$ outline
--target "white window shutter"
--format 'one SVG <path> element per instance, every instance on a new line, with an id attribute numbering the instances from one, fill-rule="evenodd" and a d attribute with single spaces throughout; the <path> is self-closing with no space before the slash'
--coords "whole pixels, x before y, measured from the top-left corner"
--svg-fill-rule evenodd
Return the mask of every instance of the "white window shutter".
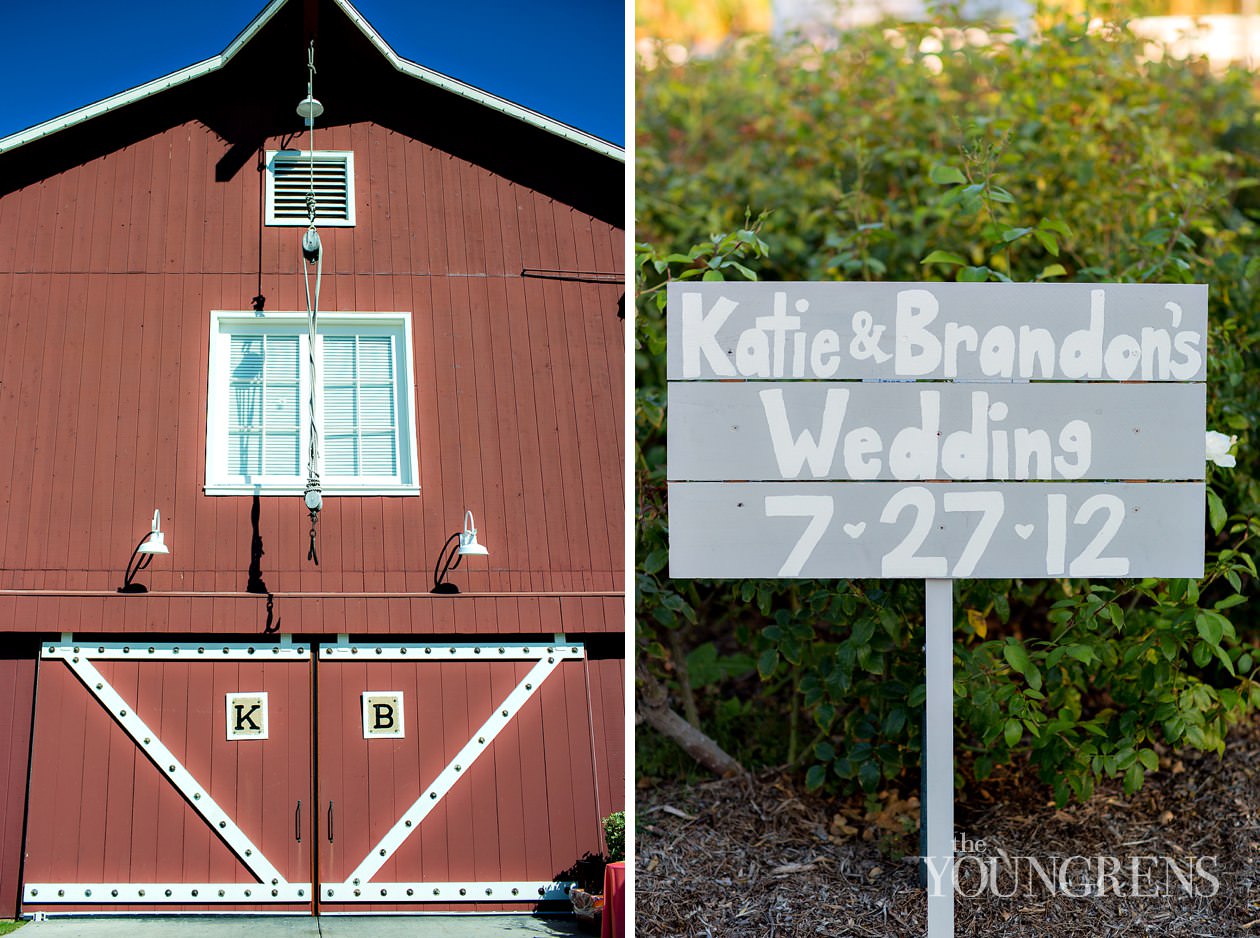
<path id="1" fill-rule="evenodd" d="M 231 336 L 230 375 L 229 380 L 228 447 L 229 473 L 247 477 L 290 475 L 296 472 L 300 430 L 298 337 L 294 335 L 262 335 L 239 334 Z"/>
<path id="2" fill-rule="evenodd" d="M 331 477 L 395 478 L 399 475 L 395 407 L 396 394 L 393 339 L 387 335 L 330 335 L 323 338 L 324 383 L 323 432 L 324 470 Z"/>

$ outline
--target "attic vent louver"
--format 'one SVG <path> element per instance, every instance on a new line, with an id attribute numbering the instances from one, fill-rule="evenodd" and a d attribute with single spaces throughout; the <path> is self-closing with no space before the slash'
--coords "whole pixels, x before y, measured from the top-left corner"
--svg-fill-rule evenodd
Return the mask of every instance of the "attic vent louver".
<path id="1" fill-rule="evenodd" d="M 265 221 L 267 225 L 305 227 L 308 223 L 306 196 L 311 186 L 311 166 L 309 154 L 303 150 L 267 151 L 267 169 L 265 185 Z M 321 226 L 354 226 L 353 152 L 347 151 L 316 151 L 314 155 L 314 187 L 317 204 L 316 223 Z"/>

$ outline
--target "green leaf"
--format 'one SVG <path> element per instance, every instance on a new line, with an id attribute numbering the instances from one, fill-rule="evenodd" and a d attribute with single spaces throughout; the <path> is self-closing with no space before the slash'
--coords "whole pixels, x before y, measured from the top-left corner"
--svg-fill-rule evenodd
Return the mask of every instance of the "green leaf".
<path id="1" fill-rule="evenodd" d="M 978 267 L 974 266 L 967 266 L 960 271 L 957 278 L 958 282 L 985 282 L 988 280 L 990 271 L 988 267 L 982 266 Z"/>
<path id="2" fill-rule="evenodd" d="M 1092 648 L 1086 645 L 1080 644 L 1074 644 L 1066 647 L 1066 653 L 1076 659 L 1087 665 L 1094 659 L 1094 653 Z"/>
<path id="3" fill-rule="evenodd" d="M 1002 235 L 1002 240 L 1007 243 L 1015 241 L 1025 236 L 1034 230 L 1029 227 L 1016 227 L 1003 230 Z"/>
<path id="4" fill-rule="evenodd" d="M 1003 656 L 1012 669 L 1025 676 L 1033 666 L 1024 647 L 1014 642 L 1009 642 L 1003 646 Z"/>
<path id="5" fill-rule="evenodd" d="M 1038 228 L 1056 232 L 1066 237 L 1071 237 L 1071 229 L 1063 222 L 1055 219 L 1043 218 L 1039 223 Z"/>
<path id="6" fill-rule="evenodd" d="M 669 558 L 669 554 L 668 549 L 661 548 L 651 552 L 644 561 L 643 566 L 644 572 L 650 574 L 654 574 L 664 568 Z"/>
<path id="7" fill-rule="evenodd" d="M 702 277 L 702 281 L 712 282 L 723 281 L 724 277 L 720 271 L 711 269 L 705 271 Z"/>
<path id="8" fill-rule="evenodd" d="M 1213 655 L 1212 647 L 1203 641 L 1196 642 L 1192 650 L 1192 658 L 1198 667 L 1206 667 Z"/>
<path id="9" fill-rule="evenodd" d="M 763 651 L 758 660 L 757 665 L 758 672 L 763 681 L 772 676 L 778 665 L 779 661 L 779 655 L 777 649 L 768 649 Z"/>
<path id="10" fill-rule="evenodd" d="M 963 184 L 967 182 L 966 176 L 957 168 L 939 164 L 932 167 L 929 174 L 929 178 L 934 184 L 941 185 Z"/>
<path id="11" fill-rule="evenodd" d="M 864 762 L 859 769 L 859 781 L 863 789 L 869 792 L 875 790 L 879 783 L 880 779 L 880 770 L 877 763 L 873 760 Z"/>
<path id="12" fill-rule="evenodd" d="M 1154 750 L 1150 749 L 1143 749 L 1138 752 L 1138 759 L 1145 768 L 1149 771 L 1154 772 L 1158 770 L 1158 757 Z"/>
<path id="13" fill-rule="evenodd" d="M 934 250 L 920 261 L 920 264 L 947 264 L 965 266 L 967 263 L 966 259 L 956 253 L 939 250 Z"/>
<path id="14" fill-rule="evenodd" d="M 808 791 L 815 791 L 821 787 L 826 779 L 827 771 L 826 767 L 819 764 L 814 764 L 808 770 L 806 776 L 806 786 Z"/>
<path id="15" fill-rule="evenodd" d="M 1053 234 L 1039 228 L 1033 231 L 1036 238 L 1047 252 L 1056 258 L 1059 254 L 1059 249 L 1057 240 Z"/>
<path id="16" fill-rule="evenodd" d="M 1218 646 L 1213 648 L 1213 652 L 1222 665 L 1229 672 L 1232 677 L 1237 677 L 1234 665 L 1228 653 L 1222 648 Z"/>
<path id="17" fill-rule="evenodd" d="M 1214 533 L 1219 534 L 1226 523 L 1228 515 L 1221 499 L 1213 490 L 1207 489 L 1207 500 L 1210 524 Z"/>
<path id="18" fill-rule="evenodd" d="M 1056 263 L 1045 266 L 1036 279 L 1040 280 L 1044 280 L 1052 277 L 1065 276 L 1067 272 L 1066 268 L 1061 264 Z"/>
<path id="19" fill-rule="evenodd" d="M 1017 744 L 1022 735 L 1023 728 L 1020 722 L 1014 719 L 1007 719 L 1004 730 L 1004 738 L 1008 747 L 1012 747 Z"/>
<path id="20" fill-rule="evenodd" d="M 1201 638 L 1211 646 L 1218 646 L 1223 636 L 1224 629 L 1221 621 L 1222 617 L 1206 612 L 1200 612 L 1195 619 L 1196 629 Z"/>
<path id="21" fill-rule="evenodd" d="M 1144 780 L 1145 774 L 1141 765 L 1134 763 L 1125 773 L 1123 786 L 1126 796 L 1130 796 L 1138 791 L 1142 786 Z"/>

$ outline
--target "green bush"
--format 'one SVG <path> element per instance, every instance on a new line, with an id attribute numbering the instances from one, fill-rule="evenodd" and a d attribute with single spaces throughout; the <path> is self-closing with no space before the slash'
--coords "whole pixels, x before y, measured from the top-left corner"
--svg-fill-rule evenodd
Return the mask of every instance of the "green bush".
<path id="1" fill-rule="evenodd" d="M 608 862 L 616 862 L 625 860 L 625 817 L 624 812 L 616 812 L 604 818 L 602 822 L 608 854 L 607 856 Z"/>
<path id="2" fill-rule="evenodd" d="M 748 764 L 792 763 L 812 786 L 867 790 L 917 778 L 923 696 L 923 586 L 915 581 L 676 581 L 666 578 L 664 283 L 671 279 L 1055 280 L 1210 283 L 1208 427 L 1239 436 L 1237 469 L 1208 468 L 1207 574 L 1201 581 L 1119 580 L 961 581 L 956 585 L 955 688 L 959 762 L 978 778 L 1015 759 L 1029 759 L 1060 803 L 1088 797 L 1098 779 L 1119 776 L 1130 793 L 1159 765 L 1159 747 L 1221 750 L 1229 724 L 1260 704 L 1257 621 L 1246 604 L 1257 576 L 1250 541 L 1260 530 L 1260 475 L 1252 431 L 1260 388 L 1250 377 L 1260 333 L 1260 128 L 1253 76 L 1238 69 L 1215 75 L 1203 63 L 1146 58 L 1152 48 L 1119 23 L 1088 29 L 1085 19 L 1061 16 L 1029 39 L 932 23 L 846 31 L 830 49 L 746 39 L 713 57 L 638 72 L 636 179 L 639 295 L 636 322 L 637 616 L 640 655 L 692 719 Z M 637 758 L 646 774 L 679 771 L 682 762 L 642 733 Z"/>

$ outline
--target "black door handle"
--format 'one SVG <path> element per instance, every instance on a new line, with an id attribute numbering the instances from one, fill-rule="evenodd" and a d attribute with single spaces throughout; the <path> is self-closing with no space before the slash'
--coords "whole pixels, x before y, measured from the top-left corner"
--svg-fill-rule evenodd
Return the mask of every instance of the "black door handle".
<path id="1" fill-rule="evenodd" d="M 330 843 L 334 841 L 334 804 L 330 799 L 327 814 L 327 823 L 328 839 Z"/>
<path id="2" fill-rule="evenodd" d="M 295 813 L 295 839 L 299 844 L 301 841 L 301 800 L 299 799 L 296 806 Z"/>

